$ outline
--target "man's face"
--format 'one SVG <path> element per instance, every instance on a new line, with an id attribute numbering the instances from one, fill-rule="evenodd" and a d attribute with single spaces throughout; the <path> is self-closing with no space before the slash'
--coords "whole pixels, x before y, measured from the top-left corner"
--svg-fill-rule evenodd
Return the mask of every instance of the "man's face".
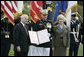
<path id="1" fill-rule="evenodd" d="M 70 18 L 73 20 L 75 20 L 75 17 L 73 16 Z"/>
<path id="2" fill-rule="evenodd" d="M 22 20 L 22 21 L 24 24 L 28 24 L 28 17 L 26 16 L 24 16 Z"/>
<path id="3" fill-rule="evenodd" d="M 48 16 L 47 14 L 43 14 L 42 17 L 43 20 L 46 20 Z"/>

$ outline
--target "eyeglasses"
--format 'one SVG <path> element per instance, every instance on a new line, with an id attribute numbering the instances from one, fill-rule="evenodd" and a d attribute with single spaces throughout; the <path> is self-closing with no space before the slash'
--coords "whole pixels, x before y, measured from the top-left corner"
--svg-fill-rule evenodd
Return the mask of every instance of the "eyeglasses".
<path id="1" fill-rule="evenodd" d="M 46 14 L 42 15 L 45 16 L 49 16 Z"/>
<path id="2" fill-rule="evenodd" d="M 29 19 L 27 18 L 23 18 L 27 20 Z"/>

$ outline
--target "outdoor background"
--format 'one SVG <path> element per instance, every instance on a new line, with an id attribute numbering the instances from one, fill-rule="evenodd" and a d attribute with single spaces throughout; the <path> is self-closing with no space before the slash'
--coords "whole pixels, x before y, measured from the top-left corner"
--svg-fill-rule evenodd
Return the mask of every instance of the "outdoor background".
<path id="1" fill-rule="evenodd" d="M 30 13 L 30 8 L 29 10 L 30 6 L 28 9 L 28 4 L 29 6 L 31 1 L 24 1 L 24 8 L 23 13 L 27 14 L 28 16 Z M 78 1 L 77 11 L 83 18 L 83 1 Z M 83 45 L 80 45 L 79 47 L 78 56 L 83 56 Z M 11 48 L 9 54 L 9 56 L 14 56 L 14 50 L 13 52 L 14 48 L 13 44 L 12 43 Z M 52 9 L 53 13 L 53 20 L 54 18 L 54 14 L 56 5 L 56 1 L 53 1 L 52 7 L 53 11 Z M 76 8 L 75 6 L 72 10 L 72 12 L 76 12 Z M 67 51 L 67 57 L 69 54 L 67 49 Z M 29 19 L 31 20 L 30 17 Z M 80 21 L 80 20 L 79 19 L 79 21 Z"/>

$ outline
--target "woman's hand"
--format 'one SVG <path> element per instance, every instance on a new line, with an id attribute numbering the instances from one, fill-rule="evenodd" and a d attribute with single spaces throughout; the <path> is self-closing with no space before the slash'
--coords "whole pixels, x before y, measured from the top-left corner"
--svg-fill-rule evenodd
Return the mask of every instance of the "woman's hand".
<path id="1" fill-rule="evenodd" d="M 55 50 L 54 46 L 53 48 L 52 46 L 52 50 Z"/>

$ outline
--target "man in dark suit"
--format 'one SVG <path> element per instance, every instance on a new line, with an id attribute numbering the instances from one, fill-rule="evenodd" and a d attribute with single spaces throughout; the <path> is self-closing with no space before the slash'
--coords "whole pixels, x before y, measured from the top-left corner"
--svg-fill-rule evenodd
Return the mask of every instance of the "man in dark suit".
<path id="1" fill-rule="evenodd" d="M 14 29 L 13 34 L 14 44 L 15 48 L 14 46 L 15 51 L 14 49 L 15 53 L 15 56 L 27 56 L 28 50 L 28 48 L 30 41 L 29 37 L 28 32 L 27 32 L 29 27 L 27 26 L 28 22 L 28 16 L 25 14 L 24 13 L 21 17 L 21 19 L 20 23 L 17 24 Z"/>

